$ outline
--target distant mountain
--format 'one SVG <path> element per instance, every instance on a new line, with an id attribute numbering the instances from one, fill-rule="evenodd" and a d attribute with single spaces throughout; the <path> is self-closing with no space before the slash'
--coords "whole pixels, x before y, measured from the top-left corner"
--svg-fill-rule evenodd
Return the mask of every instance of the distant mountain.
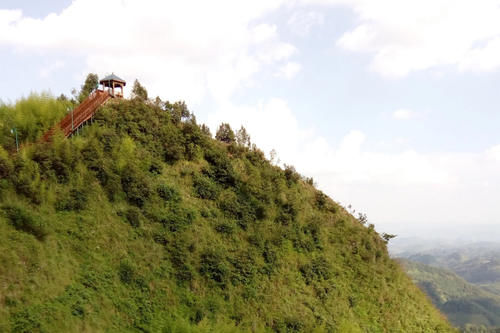
<path id="1" fill-rule="evenodd" d="M 427 249 L 423 251 L 408 251 L 397 254 L 399 257 L 403 257 L 411 261 L 422 263 L 436 267 L 445 268 L 454 272 L 469 282 L 490 287 L 492 292 L 496 292 L 500 295 L 497 284 L 500 284 L 500 245 L 495 243 L 478 243 L 457 247 Z"/>
<path id="2" fill-rule="evenodd" d="M 432 301 L 448 318 L 455 325 L 461 327 L 468 325 L 480 326 L 483 325 L 490 328 L 496 327 L 500 327 L 500 296 L 494 294 L 480 287 L 470 283 L 449 270 L 433 267 L 425 264 L 414 262 L 407 260 L 399 259 L 408 274 L 414 281 L 429 297 Z"/>
<path id="3" fill-rule="evenodd" d="M 419 253 L 433 253 L 442 254 L 444 250 L 447 253 L 459 251 L 466 251 L 474 253 L 496 251 L 500 251 L 500 243 L 497 241 L 486 240 L 486 238 L 471 237 L 469 238 L 455 234 L 455 230 L 453 231 L 449 231 L 448 237 L 443 237 L 438 234 L 434 236 L 426 237 L 415 236 L 409 237 L 399 236 L 390 241 L 389 248 L 391 255 L 398 257 Z M 496 237 L 497 234 L 494 230 L 493 233 Z M 500 239 L 500 232 L 499 235 L 496 239 Z M 398 234 L 395 230 L 392 232 Z"/>

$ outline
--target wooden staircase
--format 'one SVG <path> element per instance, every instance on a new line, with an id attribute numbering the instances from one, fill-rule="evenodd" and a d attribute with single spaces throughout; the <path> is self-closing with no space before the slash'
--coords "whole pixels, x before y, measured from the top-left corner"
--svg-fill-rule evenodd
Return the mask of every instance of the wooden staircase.
<path id="1" fill-rule="evenodd" d="M 93 117 L 99 107 L 105 103 L 109 99 L 113 97 L 108 91 L 99 90 L 95 90 L 79 105 L 56 125 L 46 132 L 41 139 L 42 142 L 50 141 L 57 128 L 61 129 L 65 137 L 69 137 L 82 126 Z"/>

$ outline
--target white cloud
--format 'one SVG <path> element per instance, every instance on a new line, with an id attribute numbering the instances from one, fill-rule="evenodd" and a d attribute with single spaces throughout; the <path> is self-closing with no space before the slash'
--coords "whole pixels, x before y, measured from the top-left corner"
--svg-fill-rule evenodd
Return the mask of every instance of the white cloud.
<path id="1" fill-rule="evenodd" d="M 395 111 L 392 113 L 393 118 L 400 120 L 405 120 L 413 118 L 417 114 L 413 111 L 408 109 L 399 109 Z"/>
<path id="2" fill-rule="evenodd" d="M 274 39 L 278 37 L 277 33 L 277 29 L 276 25 L 262 24 L 260 24 L 253 28 L 254 43 L 259 43 L 267 41 Z"/>
<path id="3" fill-rule="evenodd" d="M 258 19 L 279 7 L 284 0 L 260 0 L 249 2 L 238 2 L 227 0 L 204 1 L 188 0 L 180 2 L 147 0 L 74 0 L 70 6 L 58 14 L 51 14 L 41 20 L 23 16 L 21 11 L 0 10 L 0 44 L 9 45 L 26 50 L 63 52 L 85 57 L 87 64 L 86 70 L 103 74 L 113 71 L 129 80 L 137 78 L 149 88 L 151 96 L 158 95 L 172 99 L 182 98 L 192 103 L 200 102 L 208 93 L 216 100 L 225 100 L 254 75 L 268 66 L 284 66 L 297 51 L 294 46 L 281 40 L 274 25 L 259 23 Z"/>
<path id="4" fill-rule="evenodd" d="M 41 20 L 27 17 L 17 10 L 0 10 L 0 44 L 31 50 L 65 51 L 70 54 L 86 57 L 87 65 L 86 71 L 105 73 L 113 71 L 130 79 L 139 78 L 150 90 L 151 94 L 186 99 L 191 102 L 198 102 L 210 93 L 217 101 L 226 99 L 258 73 L 271 66 L 273 71 L 279 70 L 286 77 L 293 77 L 298 68 L 291 59 L 297 52 L 296 47 L 280 39 L 277 25 L 260 22 L 267 14 L 285 6 L 292 12 L 286 26 L 297 34 L 305 37 L 316 26 L 324 23 L 325 15 L 316 9 L 325 6 L 345 6 L 351 8 L 357 17 L 355 26 L 337 39 L 337 45 L 352 52 L 363 52 L 372 55 L 371 69 L 387 77 L 401 77 L 416 71 L 436 69 L 441 66 L 451 66 L 463 71 L 492 71 L 500 68 L 500 8 L 498 0 L 484 0 L 477 2 L 465 0 L 424 0 L 420 1 L 402 0 L 298 0 L 291 2 L 283 0 L 260 0 L 249 2 L 222 0 L 207 1 L 188 0 L 180 2 L 147 0 L 76 0 L 59 14 L 51 14 Z M 119 24 L 107 24 L 110 20 Z"/>
<path id="5" fill-rule="evenodd" d="M 486 157 L 490 160 L 500 162 L 500 145 L 497 145 L 490 148 L 486 151 Z"/>
<path id="6" fill-rule="evenodd" d="M 287 79 L 291 79 L 295 77 L 300 71 L 302 67 L 299 63 L 295 62 L 289 62 L 282 66 L 281 66 L 276 74 L 277 77 L 282 77 Z"/>
<path id="7" fill-rule="evenodd" d="M 290 30 L 294 33 L 302 37 L 308 36 L 310 32 L 314 26 L 324 24 L 324 14 L 314 11 L 309 11 L 305 12 L 303 11 L 299 11 L 292 14 L 292 15 L 287 22 Z"/>
<path id="8" fill-rule="evenodd" d="M 58 70 L 63 68 L 65 65 L 66 64 L 62 61 L 58 60 L 52 64 L 45 66 L 41 69 L 40 70 L 39 75 L 40 73 L 40 77 L 45 78 L 49 77 L 53 73 Z"/>
<path id="9" fill-rule="evenodd" d="M 343 34 L 336 43 L 341 47 L 354 52 L 367 52 L 373 55 L 371 67 L 374 71 L 389 77 L 402 77 L 412 72 L 431 69 L 441 66 L 452 66 L 463 71 L 488 71 L 497 70 L 500 66 L 500 3 L 496 0 L 469 1 L 465 0 L 383 0 L 377 1 L 361 0 L 327 1 L 312 1 L 325 4 L 344 5 L 352 8 L 358 18 L 359 23 L 350 31 Z"/>

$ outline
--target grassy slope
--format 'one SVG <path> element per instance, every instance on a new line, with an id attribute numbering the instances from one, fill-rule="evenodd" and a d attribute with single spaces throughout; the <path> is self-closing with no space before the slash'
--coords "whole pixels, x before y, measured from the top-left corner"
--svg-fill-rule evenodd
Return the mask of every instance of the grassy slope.
<path id="1" fill-rule="evenodd" d="M 407 261 L 402 261 L 409 275 L 427 294 L 433 302 L 449 319 L 455 325 L 463 327 L 467 324 L 491 326 L 500 326 L 500 299 L 497 295 L 490 293 L 485 290 L 466 281 L 452 272 L 447 270 L 433 267 L 424 264 Z"/>
<path id="2" fill-rule="evenodd" d="M 52 144 L 29 146 L 16 156 L 9 156 L 0 148 L 0 332 L 175 332 L 232 331 L 445 332 L 453 330 L 394 261 L 388 257 L 385 243 L 372 228 L 364 226 L 331 200 L 305 182 L 291 169 L 283 170 L 269 164 L 258 150 L 214 141 L 204 134 L 191 118 L 180 121 L 182 105 L 150 106 L 136 100 L 110 104 L 101 110 L 96 123 L 82 136 L 66 140 L 56 137 Z"/>

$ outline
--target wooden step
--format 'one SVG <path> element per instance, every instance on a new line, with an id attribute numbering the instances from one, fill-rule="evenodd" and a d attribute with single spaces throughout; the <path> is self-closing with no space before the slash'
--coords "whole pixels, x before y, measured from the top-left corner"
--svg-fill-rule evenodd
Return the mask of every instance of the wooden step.
<path id="1" fill-rule="evenodd" d="M 108 99 L 112 98 L 111 94 L 107 91 L 96 90 L 86 99 L 71 112 L 66 115 L 59 123 L 47 131 L 42 137 L 41 142 L 48 142 L 54 134 L 57 128 L 61 129 L 66 138 L 71 135 L 83 124 L 94 116 L 99 107 L 105 103 Z"/>

